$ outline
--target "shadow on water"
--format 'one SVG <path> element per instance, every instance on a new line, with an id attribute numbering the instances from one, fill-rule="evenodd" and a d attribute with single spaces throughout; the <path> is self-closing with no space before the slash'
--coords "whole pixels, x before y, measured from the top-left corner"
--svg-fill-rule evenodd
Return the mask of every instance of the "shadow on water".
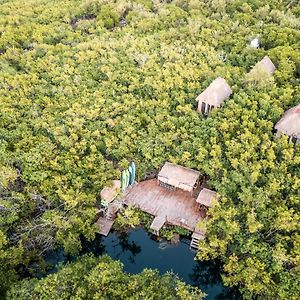
<path id="1" fill-rule="evenodd" d="M 222 282 L 221 273 L 222 272 L 221 267 L 221 263 L 216 260 L 207 261 L 197 262 L 193 268 L 192 272 L 189 276 L 191 281 L 190 284 L 196 286 L 200 287 L 205 291 L 216 286 L 222 286 L 222 290 L 211 299 L 220 300 L 227 299 L 233 300 L 237 300 L 242 299 L 240 294 L 237 289 L 228 288 L 223 286 Z M 210 297 L 206 298 L 210 300 Z"/>
<path id="2" fill-rule="evenodd" d="M 107 254 L 111 256 L 115 259 L 118 259 L 122 261 L 122 256 L 126 253 L 131 264 L 135 263 L 134 257 L 142 251 L 142 247 L 137 244 L 134 240 L 129 239 L 131 233 L 119 233 L 115 232 L 106 237 L 98 235 L 95 240 L 90 242 L 86 241 L 82 241 L 83 248 L 79 255 L 87 253 L 92 253 L 98 256 L 100 255 Z M 107 248 L 111 250 L 107 252 Z M 110 254 L 113 253 L 113 255 Z"/>
<path id="3" fill-rule="evenodd" d="M 200 262 L 195 260 L 195 253 L 189 249 L 189 241 L 183 239 L 181 242 L 175 245 L 165 241 L 156 241 L 144 229 L 137 229 L 126 233 L 111 232 L 107 237 L 97 235 L 96 239 L 90 242 L 86 241 L 82 243 L 83 247 L 79 255 L 87 253 L 92 253 L 98 256 L 99 255 L 107 254 L 114 259 L 118 259 L 123 263 L 125 271 L 132 274 L 138 273 L 142 271 L 146 268 L 158 269 L 161 274 L 172 271 L 187 283 L 200 288 L 209 295 L 205 299 L 212 300 L 236 300 L 241 298 L 237 290 L 223 286 L 221 278 L 221 269 L 220 264 L 216 261 L 208 261 Z M 61 249 L 51 253 L 47 257 L 47 261 L 54 265 L 63 263 L 74 260 L 76 257 L 67 256 Z M 51 269 L 48 273 L 52 273 L 57 270 L 56 267 Z"/>

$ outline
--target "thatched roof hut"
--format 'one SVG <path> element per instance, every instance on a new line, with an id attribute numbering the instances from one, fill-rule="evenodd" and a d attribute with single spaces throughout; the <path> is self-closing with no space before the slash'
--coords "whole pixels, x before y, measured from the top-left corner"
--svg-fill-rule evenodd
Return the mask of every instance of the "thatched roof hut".
<path id="1" fill-rule="evenodd" d="M 220 107 L 223 103 L 225 99 L 229 98 L 229 97 L 232 93 L 232 91 L 226 80 L 220 77 L 218 77 L 196 98 L 196 101 L 198 101 L 198 111 L 202 113 L 207 114 L 212 108 L 216 107 Z"/>
<path id="2" fill-rule="evenodd" d="M 262 70 L 263 70 L 269 74 L 269 75 L 273 75 L 276 69 L 275 65 L 273 63 L 269 57 L 267 56 L 265 56 L 261 61 L 257 62 L 254 66 L 250 71 L 249 74 L 259 69 Z"/>
<path id="3" fill-rule="evenodd" d="M 120 180 L 113 180 L 113 186 L 111 187 L 105 187 L 101 190 L 100 194 L 101 200 L 102 200 L 106 203 L 104 204 L 108 204 L 113 201 L 116 197 L 118 193 L 118 191 L 121 187 L 121 183 Z"/>
<path id="4" fill-rule="evenodd" d="M 198 180 L 201 173 L 197 171 L 192 169 L 186 168 L 182 166 L 167 162 L 166 162 L 160 171 L 158 175 L 158 181 L 163 184 L 191 192 L 197 183 Z"/>
<path id="5" fill-rule="evenodd" d="M 204 205 L 208 207 L 212 207 L 214 203 L 214 201 L 218 201 L 218 197 L 216 192 L 208 189 L 207 188 L 203 188 L 200 192 L 196 200 L 197 203 Z"/>
<path id="6" fill-rule="evenodd" d="M 292 108 L 285 112 L 281 119 L 279 120 L 275 126 L 275 129 L 277 130 L 279 137 L 281 134 L 285 134 L 289 136 L 294 142 L 299 143 L 300 143 L 300 104 L 298 104 L 298 105 Z"/>

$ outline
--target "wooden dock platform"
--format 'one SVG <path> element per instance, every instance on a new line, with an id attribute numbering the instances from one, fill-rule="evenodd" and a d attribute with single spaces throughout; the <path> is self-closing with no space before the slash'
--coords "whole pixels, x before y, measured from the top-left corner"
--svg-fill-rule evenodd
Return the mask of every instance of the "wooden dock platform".
<path id="1" fill-rule="evenodd" d="M 163 227 L 163 226 L 166 221 L 166 216 L 162 215 L 158 215 L 160 216 L 156 216 L 153 221 L 151 225 L 150 224 L 150 229 L 154 231 L 154 233 L 158 234 L 161 227 Z"/>
<path id="2" fill-rule="evenodd" d="M 99 217 L 99 218 L 96 223 L 99 229 L 98 233 L 100 233 L 102 235 L 107 236 L 109 233 L 111 229 L 114 222 L 114 220 L 110 220 L 104 217 Z"/>
<path id="3" fill-rule="evenodd" d="M 172 190 L 167 189 L 159 185 L 157 179 L 153 179 L 144 181 L 137 184 L 130 190 L 123 200 L 125 204 L 134 206 L 156 217 L 156 222 L 152 225 L 157 228 L 158 225 L 162 226 L 162 219 L 167 223 L 185 228 L 193 232 L 198 230 L 195 228 L 197 223 L 205 217 L 205 211 L 200 210 L 195 198 L 190 193 L 180 189 Z"/>

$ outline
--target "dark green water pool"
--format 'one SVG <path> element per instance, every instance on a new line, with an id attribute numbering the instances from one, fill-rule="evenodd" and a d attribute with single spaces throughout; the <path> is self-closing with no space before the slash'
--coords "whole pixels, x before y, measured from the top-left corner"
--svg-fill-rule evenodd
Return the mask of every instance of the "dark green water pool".
<path id="1" fill-rule="evenodd" d="M 183 240 L 179 243 L 175 245 L 165 241 L 157 242 L 143 229 L 137 229 L 124 234 L 114 232 L 110 233 L 108 237 L 99 236 L 92 242 L 84 244 L 83 250 L 80 254 L 91 252 L 97 255 L 107 254 L 114 259 L 119 259 L 124 265 L 124 271 L 135 274 L 140 272 L 145 268 L 151 268 L 158 269 L 161 274 L 169 271 L 173 271 L 185 282 L 199 287 L 208 294 L 206 299 L 210 300 L 241 299 L 237 291 L 223 286 L 220 275 L 220 266 L 216 261 L 202 262 L 194 261 L 195 253 L 189 250 L 189 240 Z M 51 263 L 56 264 L 59 262 L 66 262 L 72 258 L 65 256 L 64 251 L 57 251 L 48 255 L 47 260 Z M 50 271 L 55 272 L 55 268 Z"/>

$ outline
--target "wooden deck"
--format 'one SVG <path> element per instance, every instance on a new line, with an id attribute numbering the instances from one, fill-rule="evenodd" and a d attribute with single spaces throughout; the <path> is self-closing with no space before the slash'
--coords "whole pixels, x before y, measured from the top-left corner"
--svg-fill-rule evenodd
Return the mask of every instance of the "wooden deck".
<path id="1" fill-rule="evenodd" d="M 137 184 L 132 188 L 124 198 L 124 203 L 128 205 L 132 205 L 154 216 L 159 220 L 165 219 L 167 223 L 185 228 L 193 232 L 199 232 L 195 227 L 198 222 L 205 217 L 205 212 L 200 210 L 195 198 L 188 192 L 178 189 L 174 191 L 161 187 L 158 183 L 157 179 L 152 179 L 150 180 L 144 181 Z"/>
<path id="2" fill-rule="evenodd" d="M 102 235 L 107 236 L 110 231 L 111 228 L 114 222 L 114 220 L 110 220 L 104 217 L 99 217 L 99 218 L 96 223 L 97 227 L 98 225 L 99 230 L 98 232 Z"/>
<path id="3" fill-rule="evenodd" d="M 166 221 L 166 216 L 164 215 L 159 215 L 155 217 L 150 227 L 150 229 L 156 232 L 159 232 L 160 228 L 163 227 L 163 226 Z"/>

